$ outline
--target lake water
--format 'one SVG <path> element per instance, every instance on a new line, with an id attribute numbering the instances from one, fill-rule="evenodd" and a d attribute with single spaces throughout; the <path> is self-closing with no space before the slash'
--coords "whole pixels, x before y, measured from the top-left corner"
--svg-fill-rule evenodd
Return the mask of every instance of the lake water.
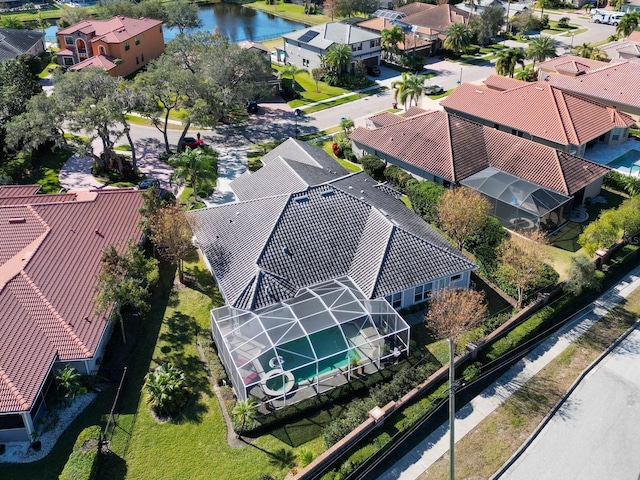
<path id="1" fill-rule="evenodd" d="M 294 30 L 307 28 L 302 23 L 291 21 L 260 11 L 238 5 L 219 4 L 200 6 L 199 16 L 203 25 L 199 30 L 213 32 L 217 25 L 220 34 L 227 36 L 231 42 L 239 42 L 245 40 L 261 41 L 278 37 Z M 45 30 L 45 41 L 55 41 L 57 26 L 53 25 Z M 164 37 L 166 43 L 178 35 L 178 29 L 164 28 Z"/>

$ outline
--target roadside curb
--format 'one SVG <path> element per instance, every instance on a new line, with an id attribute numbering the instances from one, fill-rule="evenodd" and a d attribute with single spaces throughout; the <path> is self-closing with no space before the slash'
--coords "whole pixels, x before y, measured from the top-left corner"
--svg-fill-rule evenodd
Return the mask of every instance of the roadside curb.
<path id="1" fill-rule="evenodd" d="M 520 447 L 495 474 L 491 476 L 489 480 L 496 480 L 506 473 L 525 452 L 528 448 L 552 419 L 590 372 L 604 360 L 614 350 L 634 331 L 640 327 L 640 320 L 638 320 L 630 327 L 590 364 L 578 377 L 563 396 L 545 417 L 534 431 Z"/>

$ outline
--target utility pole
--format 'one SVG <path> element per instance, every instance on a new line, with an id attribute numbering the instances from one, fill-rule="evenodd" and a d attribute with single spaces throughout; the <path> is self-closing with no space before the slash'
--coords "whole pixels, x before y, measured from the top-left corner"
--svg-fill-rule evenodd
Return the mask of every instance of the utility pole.
<path id="1" fill-rule="evenodd" d="M 450 361 L 449 370 L 449 418 L 450 438 L 449 461 L 450 480 L 455 480 L 455 435 L 454 431 L 455 417 L 455 364 L 454 360 L 455 356 L 454 348 L 455 344 L 453 338 L 448 338 L 449 348 L 449 357 Z"/>

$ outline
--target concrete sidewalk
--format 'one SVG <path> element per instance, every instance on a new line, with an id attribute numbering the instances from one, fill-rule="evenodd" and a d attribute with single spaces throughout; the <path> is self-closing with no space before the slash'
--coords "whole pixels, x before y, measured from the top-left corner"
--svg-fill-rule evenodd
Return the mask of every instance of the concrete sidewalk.
<path id="1" fill-rule="evenodd" d="M 595 323 L 615 307 L 640 285 L 640 268 L 639 266 L 612 288 L 599 297 L 592 305 L 583 310 L 557 332 L 546 340 L 475 398 L 456 413 L 456 443 L 460 440 L 505 401 L 524 384 L 546 366 Z M 411 480 L 416 479 L 441 457 L 448 452 L 449 441 L 448 434 L 449 426 L 447 421 L 439 427 L 383 474 L 378 480 Z"/>

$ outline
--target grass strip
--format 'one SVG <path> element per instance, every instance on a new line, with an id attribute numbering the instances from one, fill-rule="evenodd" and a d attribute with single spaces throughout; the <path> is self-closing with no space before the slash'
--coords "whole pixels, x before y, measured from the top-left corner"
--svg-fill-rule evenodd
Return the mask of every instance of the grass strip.
<path id="1" fill-rule="evenodd" d="M 584 370 L 633 324 L 640 312 L 640 290 L 636 290 L 626 300 L 595 324 L 548 365 L 532 378 L 503 404 L 484 420 L 471 432 L 456 444 L 456 475 L 462 478 L 490 478 L 516 451 L 533 432 Z M 421 480 L 432 479 L 447 479 L 449 474 L 447 453 L 418 478 Z"/>

